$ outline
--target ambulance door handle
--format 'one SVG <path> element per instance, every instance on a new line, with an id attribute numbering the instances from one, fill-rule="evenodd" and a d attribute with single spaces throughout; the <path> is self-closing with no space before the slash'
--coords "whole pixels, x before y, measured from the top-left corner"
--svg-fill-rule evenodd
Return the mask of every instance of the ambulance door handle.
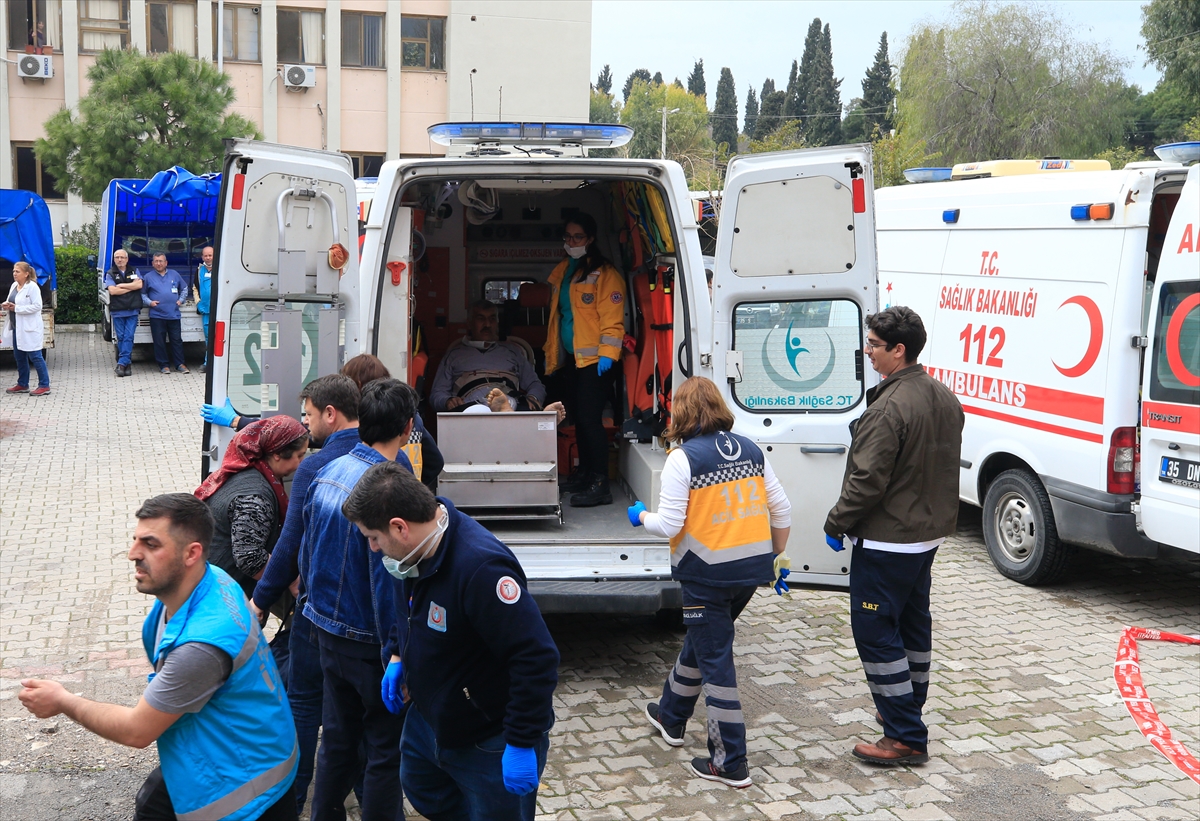
<path id="1" fill-rule="evenodd" d="M 803 454 L 844 454 L 848 449 L 844 446 L 838 446 L 834 445 L 828 446 L 804 446 L 800 447 Z"/>

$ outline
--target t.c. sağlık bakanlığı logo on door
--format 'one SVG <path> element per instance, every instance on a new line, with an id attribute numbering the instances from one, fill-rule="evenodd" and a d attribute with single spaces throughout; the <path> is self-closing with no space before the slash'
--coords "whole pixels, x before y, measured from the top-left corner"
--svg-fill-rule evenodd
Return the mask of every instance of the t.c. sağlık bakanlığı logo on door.
<path id="1" fill-rule="evenodd" d="M 781 388 L 796 393 L 813 391 L 826 382 L 832 374 L 836 364 L 836 351 L 832 340 L 828 333 L 823 333 L 829 348 L 828 360 L 818 373 L 808 378 L 791 379 L 780 373 L 771 362 L 772 332 L 768 332 L 761 349 L 761 361 L 763 369 L 772 382 Z M 793 371 L 798 377 L 802 376 L 801 369 L 803 362 L 800 358 L 802 354 L 813 354 L 810 350 L 803 346 L 801 337 L 793 332 L 794 322 L 790 322 L 784 338 L 784 350 L 787 360 Z"/>

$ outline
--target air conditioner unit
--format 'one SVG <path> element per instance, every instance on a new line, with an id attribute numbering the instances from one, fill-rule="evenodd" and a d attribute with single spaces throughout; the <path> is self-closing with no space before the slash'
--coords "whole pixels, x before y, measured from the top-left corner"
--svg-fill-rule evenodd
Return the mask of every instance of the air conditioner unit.
<path id="1" fill-rule="evenodd" d="M 316 86 L 316 75 L 314 66 L 299 65 L 285 65 L 283 70 L 284 82 L 285 87 L 290 88 L 311 88 Z"/>
<path id="2" fill-rule="evenodd" d="M 17 61 L 17 76 L 23 78 L 48 79 L 54 76 L 52 55 L 39 55 L 23 54 Z"/>

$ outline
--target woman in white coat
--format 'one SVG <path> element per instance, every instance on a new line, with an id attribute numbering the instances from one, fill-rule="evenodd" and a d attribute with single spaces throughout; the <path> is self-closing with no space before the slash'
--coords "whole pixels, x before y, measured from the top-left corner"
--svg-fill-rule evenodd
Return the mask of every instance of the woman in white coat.
<path id="1" fill-rule="evenodd" d="M 18 383 L 5 392 L 12 394 L 29 392 L 31 396 L 42 396 L 50 393 L 50 381 L 48 371 L 42 352 L 44 341 L 44 329 L 42 315 L 42 300 L 33 268 L 27 262 L 16 262 L 13 269 L 14 282 L 7 299 L 2 306 L 8 313 L 10 325 L 14 334 L 14 355 L 18 371 Z M 38 373 L 38 387 L 30 393 L 29 388 L 30 362 Z"/>

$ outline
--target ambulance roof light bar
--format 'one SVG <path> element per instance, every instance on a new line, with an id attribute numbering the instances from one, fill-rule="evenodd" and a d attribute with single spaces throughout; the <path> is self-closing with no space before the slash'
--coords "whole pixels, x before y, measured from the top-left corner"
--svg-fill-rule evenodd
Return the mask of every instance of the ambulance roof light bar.
<path id="1" fill-rule="evenodd" d="M 919 183 L 943 181 L 951 179 L 952 169 L 947 167 L 920 167 L 916 168 L 903 169 L 903 174 L 907 182 L 912 183 Z"/>
<path id="2" fill-rule="evenodd" d="M 1156 156 L 1162 161 L 1179 163 L 1186 165 L 1200 161 L 1200 141 L 1190 141 L 1160 145 L 1153 149 Z"/>
<path id="3" fill-rule="evenodd" d="M 551 146 L 578 145 L 594 148 L 613 148 L 625 145 L 632 139 L 633 129 L 626 125 L 595 123 L 506 123 L 465 122 L 461 123 L 439 123 L 431 126 L 427 129 L 430 140 L 440 146 L 489 144 L 532 146 Z"/>
<path id="4" fill-rule="evenodd" d="M 959 180 L 1058 172 L 1111 171 L 1111 164 L 1105 160 L 1075 160 L 1056 158 L 1045 159 L 1015 160 L 1010 159 L 971 163 L 960 163 L 953 166 L 951 179 Z"/>

